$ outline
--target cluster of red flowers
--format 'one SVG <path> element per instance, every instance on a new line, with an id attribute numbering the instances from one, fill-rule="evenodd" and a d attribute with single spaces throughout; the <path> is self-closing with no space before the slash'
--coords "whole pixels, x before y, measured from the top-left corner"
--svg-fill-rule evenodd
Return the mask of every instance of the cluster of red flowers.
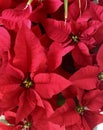
<path id="1" fill-rule="evenodd" d="M 95 126 L 103 121 L 103 116 L 101 113 L 103 110 L 103 0 L 96 2 L 92 0 L 68 0 L 67 11 L 68 17 L 66 17 L 66 22 L 64 19 L 64 0 L 29 0 L 29 2 L 25 0 L 0 0 L 0 70 L 0 130 L 92 130 Z"/>

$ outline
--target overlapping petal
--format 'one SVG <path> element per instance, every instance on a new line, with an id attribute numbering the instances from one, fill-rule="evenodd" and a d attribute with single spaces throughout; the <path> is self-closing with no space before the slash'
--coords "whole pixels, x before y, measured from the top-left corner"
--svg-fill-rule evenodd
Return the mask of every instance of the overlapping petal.
<path id="1" fill-rule="evenodd" d="M 29 28 L 31 24 L 28 18 L 31 12 L 31 7 L 30 7 L 25 10 L 24 11 L 25 4 L 23 4 L 19 6 L 14 9 L 7 9 L 2 12 L 2 16 L 0 18 L 2 24 L 9 29 L 16 30 L 18 30 L 22 25 L 24 22 Z"/>
<path id="2" fill-rule="evenodd" d="M 73 75 L 68 79 L 74 83 L 71 83 L 75 86 L 79 87 L 83 89 L 87 89 L 88 90 L 96 88 L 97 78 L 99 70 L 98 67 L 92 66 L 88 66 L 83 68 L 82 68 L 73 74 Z"/>
<path id="3" fill-rule="evenodd" d="M 24 90 L 24 92 L 20 95 L 19 100 L 19 102 L 18 107 L 19 107 L 17 112 L 16 121 L 17 122 L 18 122 L 24 119 L 25 118 L 35 109 L 36 103 L 35 95 L 32 90 Z"/>
<path id="4" fill-rule="evenodd" d="M 48 64 L 49 70 L 54 70 L 58 67 L 59 67 L 62 62 L 62 60 L 63 56 L 64 56 L 71 51 L 74 47 L 75 46 L 71 46 L 63 47 L 64 46 L 60 43 L 53 42 L 49 48 L 48 55 L 47 56 L 48 60 Z"/>
<path id="5" fill-rule="evenodd" d="M 64 42 L 69 36 L 71 29 L 70 25 L 68 22 L 66 25 L 64 21 L 58 21 L 54 19 L 48 19 L 50 18 L 47 19 L 43 21 L 43 25 L 46 31 L 46 32 L 51 39 L 57 42 Z"/>
<path id="6" fill-rule="evenodd" d="M 35 84 L 36 82 L 35 90 L 39 93 L 42 98 L 47 98 L 47 99 L 52 97 L 52 96 L 57 94 L 64 90 L 66 88 L 70 86 L 71 84 L 71 82 L 63 77 L 57 74 L 53 73 L 39 73 L 41 74 L 37 74 L 34 78 Z"/>

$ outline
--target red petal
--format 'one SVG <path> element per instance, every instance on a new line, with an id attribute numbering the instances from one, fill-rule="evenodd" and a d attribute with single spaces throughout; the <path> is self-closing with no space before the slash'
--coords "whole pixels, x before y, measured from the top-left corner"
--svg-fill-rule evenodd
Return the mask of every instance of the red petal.
<path id="1" fill-rule="evenodd" d="M 103 103 L 103 95 L 102 91 L 98 90 L 94 90 L 92 91 L 91 91 L 85 94 L 83 98 L 83 105 L 88 107 L 90 110 L 91 111 L 100 111 L 101 107 L 102 109 Z"/>
<path id="2" fill-rule="evenodd" d="M 17 69 L 13 67 L 10 65 L 9 65 L 5 68 L 4 72 L 0 77 L 0 87 L 1 85 L 0 90 L 0 105 L 1 103 L 0 107 L 1 111 L 3 111 L 8 110 L 17 106 L 18 104 L 18 98 L 21 92 L 22 92 L 22 88 L 20 86 L 21 82 L 24 77 L 23 73 Z"/>
<path id="3" fill-rule="evenodd" d="M 64 125 L 69 126 L 76 124 L 79 120 L 80 122 L 80 116 L 75 110 L 75 105 L 73 101 L 74 100 L 68 100 L 68 102 L 67 102 L 61 107 L 57 109 L 54 113 L 54 114 L 51 115 L 50 120 L 55 123 L 60 125 L 60 126 Z"/>
<path id="4" fill-rule="evenodd" d="M 16 121 L 17 123 L 25 118 L 32 112 L 36 105 L 36 102 L 35 95 L 31 89 L 27 90 L 24 90 L 24 91 L 21 95 L 19 99 L 19 102 L 18 107 L 19 107 L 17 111 Z"/>
<path id="5" fill-rule="evenodd" d="M 38 5 L 40 6 L 36 6 L 38 7 L 34 10 L 33 11 L 30 16 L 31 17 L 29 17 L 31 21 L 36 22 L 36 23 L 41 21 L 45 19 L 46 17 L 46 16 L 45 12 L 46 14 L 43 4 Z M 41 16 L 42 16 L 42 17 L 41 18 Z"/>
<path id="6" fill-rule="evenodd" d="M 58 94 L 59 93 L 66 88 L 71 85 L 71 82 L 63 77 L 54 73 L 49 73 L 51 74 L 45 73 L 47 74 L 43 73 L 39 73 L 41 74 L 37 74 L 34 78 L 34 82 L 36 83 L 35 90 L 39 93 L 41 97 L 46 98 L 50 98 L 54 95 Z"/>
<path id="7" fill-rule="evenodd" d="M 46 110 L 47 110 L 49 106 L 46 104 L 46 108 L 45 110 L 41 108 L 37 107 L 32 113 L 33 123 L 34 129 L 40 130 L 44 129 L 42 130 L 65 130 L 62 128 L 60 128 L 60 126 L 53 123 L 49 121 L 48 120 L 46 113 Z"/>
<path id="8" fill-rule="evenodd" d="M 56 11 L 57 11 L 57 10 L 62 4 L 63 3 L 59 0 L 54 1 L 56 0 L 46 0 L 43 2 L 46 8 L 46 10 L 48 13 L 52 13 Z"/>
<path id="9" fill-rule="evenodd" d="M 48 19 L 50 18 L 47 19 L 43 21 L 43 25 L 49 37 L 53 40 L 57 42 L 64 42 L 69 36 L 71 30 L 70 25 L 68 22 L 65 26 L 65 24 L 64 21 L 59 21 L 52 19 Z"/>
<path id="10" fill-rule="evenodd" d="M 0 96 L 0 112 L 3 112 L 13 109 L 18 106 L 18 102 L 20 94 L 21 94 L 22 90 L 19 85 L 20 84 L 16 84 L 15 82 L 15 84 L 3 86 L 4 88 L 2 90 L 2 94 L 1 92 L 2 96 L 1 98 Z"/>
<path id="11" fill-rule="evenodd" d="M 71 82 L 72 80 L 73 85 L 83 89 L 87 89 L 88 90 L 96 88 L 97 78 L 99 70 L 98 67 L 92 66 L 88 66 L 83 68 L 82 68 L 73 74 L 69 79 Z"/>
<path id="12" fill-rule="evenodd" d="M 3 123 L 0 122 L 0 130 L 15 130 L 13 129 L 17 130 L 21 130 L 19 129 L 17 129 L 13 126 L 8 126 Z"/>
<path id="13" fill-rule="evenodd" d="M 91 129 L 88 124 L 88 123 L 84 117 L 82 117 L 82 128 L 86 130 L 91 130 Z M 89 121 L 89 120 L 88 119 L 88 121 Z"/>
<path id="14" fill-rule="evenodd" d="M 98 64 L 100 68 L 100 71 L 103 71 L 103 45 L 101 45 L 100 49 L 98 51 L 96 59 Z"/>
<path id="15" fill-rule="evenodd" d="M 103 28 L 103 24 L 100 24 L 100 25 L 97 30 L 93 36 L 96 41 L 97 44 L 101 44 L 103 41 L 103 30 L 102 32 Z"/>
<path id="16" fill-rule="evenodd" d="M 8 51 L 10 47 L 10 36 L 6 29 L 2 27 L 0 27 L 0 35 L 1 33 L 0 38 L 0 50 L 3 51 Z"/>
<path id="17" fill-rule="evenodd" d="M 86 4 L 87 0 L 82 0 L 81 3 L 81 8 L 79 8 L 79 1 L 77 0 L 75 0 L 69 4 L 68 12 L 70 16 L 70 18 L 74 19 L 75 20 L 82 14 L 79 14 L 86 10 L 86 6 L 87 2 Z M 69 1 L 68 0 L 68 2 L 69 2 Z M 81 12 L 80 13 L 80 11 L 81 11 Z"/>
<path id="18" fill-rule="evenodd" d="M 19 5 L 17 8 L 13 9 L 7 9 L 2 12 L 1 20 L 2 22 L 7 28 L 17 30 L 22 26 L 22 23 L 25 23 L 29 28 L 30 26 L 30 21 L 28 20 L 27 19 L 31 12 L 31 8 L 27 8 L 26 10 L 22 9 L 25 7 L 24 3 L 22 6 L 21 4 L 19 8 Z"/>
<path id="19" fill-rule="evenodd" d="M 44 108 L 44 106 L 43 102 L 41 98 L 36 91 L 34 91 L 36 100 L 36 105 L 40 107 Z"/>
<path id="20" fill-rule="evenodd" d="M 84 43 L 78 43 L 78 47 L 77 45 L 72 51 L 72 55 L 74 60 L 78 65 L 82 66 L 91 65 L 92 63 L 92 58 L 89 53 L 89 49 L 87 47 Z"/>
<path id="21" fill-rule="evenodd" d="M 103 123 L 103 115 L 95 112 L 92 112 L 86 111 L 84 116 L 86 121 L 88 124 L 90 128 L 90 130 L 91 130 L 96 126 L 101 123 Z"/>
<path id="22" fill-rule="evenodd" d="M 62 61 L 63 56 L 70 52 L 74 47 L 73 46 L 69 46 L 64 48 L 62 44 L 54 42 L 55 43 L 52 43 L 49 49 L 48 54 L 48 65 L 50 70 L 53 70 L 60 66 L 60 65 Z"/>
<path id="23" fill-rule="evenodd" d="M 3 89 L 3 86 L 15 84 L 18 83 L 16 84 L 20 84 L 24 77 L 24 75 L 21 71 L 16 68 L 15 68 L 9 64 L 8 64 L 4 71 L 4 72 L 0 77 L 0 87 L 1 85 L 0 89 Z"/>
<path id="24" fill-rule="evenodd" d="M 22 27 L 19 31 L 17 35 L 16 41 L 14 49 L 15 52 L 14 63 L 15 66 L 20 69 L 25 73 L 31 72 L 35 72 L 39 70 L 40 71 L 45 69 L 46 65 L 45 66 L 46 61 L 46 57 L 45 54 L 44 49 L 41 45 L 39 39 L 33 34 L 31 30 L 29 30 L 26 26 L 22 26 Z"/>
<path id="25" fill-rule="evenodd" d="M 15 113 L 11 111 L 8 111 L 4 113 L 6 119 L 10 124 L 14 124 L 15 122 L 16 117 L 16 113 Z"/>
<path id="26" fill-rule="evenodd" d="M 67 126 L 66 129 L 67 130 L 85 130 L 81 128 L 81 124 L 77 123 L 78 124 L 75 124 L 71 126 Z"/>
<path id="27" fill-rule="evenodd" d="M 90 8 L 90 12 L 91 14 L 93 19 L 96 19 L 102 21 L 103 17 L 103 10 L 102 6 L 99 5 L 92 2 L 91 1 Z"/>
<path id="28" fill-rule="evenodd" d="M 2 54 L 0 54 L 0 74 L 3 74 L 5 69 L 7 66 L 9 59 L 9 57 L 8 52 L 2 52 L 1 50 Z"/>

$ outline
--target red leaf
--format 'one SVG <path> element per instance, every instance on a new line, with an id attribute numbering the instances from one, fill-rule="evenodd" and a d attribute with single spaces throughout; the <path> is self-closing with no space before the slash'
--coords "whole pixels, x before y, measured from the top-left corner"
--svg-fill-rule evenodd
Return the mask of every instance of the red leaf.
<path id="1" fill-rule="evenodd" d="M 2 27 L 0 27 L 0 35 L 1 33 L 0 38 L 0 48 L 1 52 L 6 51 L 8 51 L 10 47 L 10 36 L 6 29 Z"/>
<path id="2" fill-rule="evenodd" d="M 57 11 L 57 10 L 63 3 L 62 4 L 61 0 L 46 0 L 43 2 L 45 7 L 46 7 L 46 11 L 49 13 L 53 13 L 53 12 Z"/>
<path id="3" fill-rule="evenodd" d="M 100 68 L 100 71 L 103 71 L 103 45 L 101 45 L 100 49 L 98 51 L 96 59 L 98 64 Z"/>
<path id="4" fill-rule="evenodd" d="M 46 31 L 48 36 L 53 40 L 57 42 L 64 42 L 69 36 L 71 30 L 70 25 L 69 23 L 65 24 L 64 21 L 58 21 L 54 19 L 48 19 L 50 18 L 47 19 L 43 21 L 43 25 Z"/>
<path id="5" fill-rule="evenodd" d="M 66 88 L 70 86 L 71 84 L 71 82 L 63 77 L 57 74 L 53 73 L 47 74 L 49 73 L 39 73 L 41 74 L 37 74 L 34 78 L 34 82 L 36 83 L 35 90 L 39 93 L 41 97 L 46 98 L 51 98 L 52 96 L 57 94 L 64 90 Z"/>
<path id="6" fill-rule="evenodd" d="M 102 91 L 98 90 L 95 90 L 91 91 L 85 94 L 85 96 L 83 98 L 83 105 L 87 106 L 90 110 L 91 111 L 95 111 L 99 112 L 101 108 L 103 105 L 102 106 L 103 102 L 103 95 Z"/>
<path id="7" fill-rule="evenodd" d="M 22 25 L 24 22 L 29 28 L 30 26 L 31 25 L 29 20 L 27 19 L 31 12 L 31 7 L 26 9 L 27 10 L 22 9 L 24 8 L 24 3 L 22 6 L 21 4 L 19 8 L 19 5 L 17 8 L 13 9 L 7 9 L 2 12 L 1 21 L 8 29 L 18 30 Z"/>
<path id="8" fill-rule="evenodd" d="M 80 121 L 80 115 L 74 110 L 75 108 L 75 104 L 73 100 L 71 99 L 69 99 L 63 106 L 59 108 L 51 115 L 50 120 L 51 121 L 54 123 L 61 125 L 59 126 L 65 125 L 66 126 L 70 126 L 75 124 L 79 122 L 77 121 Z"/>
<path id="9" fill-rule="evenodd" d="M 72 50 L 72 55 L 74 60 L 78 65 L 82 66 L 91 65 L 92 63 L 92 58 L 89 53 L 89 49 L 87 47 L 84 43 L 78 43 L 78 46 L 74 46 L 76 47 Z"/>
<path id="10" fill-rule="evenodd" d="M 36 105 L 36 102 L 35 95 L 31 89 L 27 90 L 24 90 L 24 91 L 19 98 L 19 102 L 18 107 L 19 107 L 17 111 L 16 121 L 17 123 L 27 117 L 34 109 Z"/>
<path id="11" fill-rule="evenodd" d="M 75 46 L 69 46 L 64 48 L 62 44 L 54 42 L 55 43 L 52 43 L 49 49 L 48 53 L 47 57 L 48 55 L 48 64 L 49 70 L 53 70 L 60 66 L 60 65 L 62 61 L 63 56 L 70 52 L 74 47 Z"/>
<path id="12" fill-rule="evenodd" d="M 95 112 L 86 111 L 84 114 L 85 114 L 84 117 L 85 115 L 85 119 L 88 124 L 90 128 L 90 130 L 91 130 L 96 126 L 101 123 L 103 123 L 103 115 Z"/>
<path id="13" fill-rule="evenodd" d="M 88 90 L 96 88 L 97 79 L 98 73 L 99 72 L 98 67 L 92 66 L 88 66 L 83 68 L 82 68 L 73 74 L 70 78 L 69 77 L 70 82 L 71 80 L 73 85 L 83 89 L 87 89 Z"/>
<path id="14" fill-rule="evenodd" d="M 3 113 L 6 109 L 6 111 L 11 109 L 17 106 L 18 104 L 18 100 L 20 93 L 21 95 L 22 89 L 20 86 L 20 84 L 22 80 L 24 77 L 23 73 L 19 70 L 15 68 L 10 65 L 9 65 L 5 68 L 4 72 L 0 77 L 0 87 L 1 85 L 0 90 L 0 104 L 1 108 L 0 106 L 0 111 L 3 111 Z"/>
<path id="15" fill-rule="evenodd" d="M 19 31 L 17 35 L 16 42 L 14 48 L 15 55 L 14 60 L 14 62 L 13 60 L 15 66 L 20 69 L 25 73 L 31 72 L 42 71 L 44 70 L 45 72 L 46 64 L 46 56 L 44 50 L 44 49 L 41 45 L 39 39 L 34 35 L 36 34 L 33 34 L 31 30 L 29 30 L 26 26 L 22 26 L 22 27 Z"/>

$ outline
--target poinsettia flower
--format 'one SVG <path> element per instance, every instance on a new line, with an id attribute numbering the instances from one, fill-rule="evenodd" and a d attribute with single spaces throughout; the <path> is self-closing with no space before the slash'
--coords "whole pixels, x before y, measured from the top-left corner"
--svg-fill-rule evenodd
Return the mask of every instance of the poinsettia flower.
<path id="1" fill-rule="evenodd" d="M 27 9 L 23 10 L 25 9 L 23 9 L 25 4 L 22 4 L 20 5 L 14 9 L 7 9 L 3 10 L 2 15 L 0 18 L 0 21 L 6 28 L 14 30 L 18 30 L 22 25 L 22 23 L 25 23 L 30 29 L 31 24 L 30 20 L 28 18 L 30 14 L 32 11 L 32 9 L 30 5 Z"/>
<path id="2" fill-rule="evenodd" d="M 1 98 L 0 103 L 1 105 L 0 110 L 1 112 L 5 111 L 10 110 L 18 106 L 18 108 L 16 120 L 18 122 L 26 117 L 31 113 L 36 106 L 39 106 L 44 108 L 44 106 L 42 102 L 42 98 L 48 99 L 49 98 L 65 89 L 67 87 L 71 85 L 71 82 L 63 77 L 55 73 L 46 73 L 45 70 L 46 58 L 44 50 L 41 45 L 37 37 L 25 26 L 23 26 L 19 31 L 17 35 L 16 41 L 14 49 L 15 55 L 13 62 L 13 66 L 9 64 L 8 65 L 6 69 L 4 74 L 0 77 L 1 83 L 1 87 L 0 89 L 2 93 L 1 94 Z"/>
<path id="3" fill-rule="evenodd" d="M 77 64 L 81 66 L 91 65 L 92 63 L 92 58 L 89 51 L 89 48 L 92 48 L 96 41 L 95 40 L 92 36 L 95 32 L 97 28 L 99 25 L 99 23 L 95 21 L 91 22 L 82 22 L 84 21 L 75 22 L 71 21 L 71 22 L 66 24 L 62 21 L 58 21 L 53 19 L 49 19 L 49 18 L 43 21 L 43 25 L 45 29 L 48 36 L 54 41 L 53 45 L 50 46 L 49 53 L 48 51 L 49 55 L 51 52 L 58 57 L 56 62 L 54 58 L 54 62 L 59 65 L 57 66 L 52 66 L 52 70 L 58 67 L 60 64 L 62 60 L 63 54 L 63 49 L 65 53 L 66 54 L 70 52 L 72 53 L 73 58 L 76 63 Z M 55 52 L 55 51 L 54 47 L 57 48 L 60 48 L 61 45 L 61 51 L 60 50 Z M 58 64 L 58 60 L 59 59 L 60 59 L 59 62 Z M 61 54 L 61 56 L 60 57 L 60 52 Z M 55 46 L 53 47 L 51 46 Z M 55 43 L 56 42 L 58 43 Z"/>
<path id="4" fill-rule="evenodd" d="M 99 113 L 101 106 L 102 108 L 102 103 L 103 103 L 102 99 L 101 99 L 103 95 L 101 91 L 99 90 L 95 90 L 88 92 L 84 93 L 84 96 L 79 100 L 77 97 L 73 98 L 68 98 L 65 103 L 65 104 L 61 106 L 61 107 L 56 110 L 55 110 L 54 114 L 51 115 L 50 120 L 53 122 L 62 126 L 64 123 L 65 125 L 68 129 L 69 130 L 69 127 L 72 128 L 72 125 L 75 129 L 77 127 L 78 129 L 81 128 L 85 130 L 88 130 L 85 128 L 93 129 L 97 123 L 100 123 L 101 123 L 103 119 L 102 114 L 101 116 Z M 91 121 L 87 119 L 92 118 L 91 124 L 87 122 Z M 96 121 L 98 120 L 101 119 L 102 119 L 100 122 Z M 96 120 L 97 116 L 99 118 Z M 76 126 L 76 127 L 73 126 L 77 125 Z M 91 117 L 93 116 L 94 118 Z M 92 100 L 93 99 L 95 100 Z"/>
<path id="5" fill-rule="evenodd" d="M 45 64 L 46 59 L 45 55 L 38 39 L 25 25 L 24 28 L 23 26 L 19 32 L 18 32 L 15 45 L 15 53 L 14 66 L 18 65 L 18 69 L 13 67 L 10 65 L 8 65 L 5 71 L 5 72 L 0 79 L 3 86 L 4 85 L 5 87 L 5 83 L 7 86 L 7 84 L 11 86 L 9 87 L 13 87 L 13 89 L 9 89 L 8 93 L 6 89 L 6 93 L 5 90 L 2 92 L 5 92 L 4 97 L 7 98 L 3 100 L 4 104 L 4 109 L 6 105 L 6 109 L 10 108 L 13 108 L 13 106 L 17 106 L 18 104 L 18 100 L 16 97 L 14 100 L 16 101 L 10 103 L 11 98 L 17 93 L 17 97 L 20 95 L 21 91 L 21 83 L 22 83 L 24 78 L 24 73 L 26 76 L 30 73 L 30 71 L 34 72 L 39 69 L 37 68 L 44 69 L 44 66 L 43 68 L 39 67 L 41 65 L 41 67 L 44 62 Z M 16 86 L 17 86 L 18 90 L 11 94 L 8 94 L 12 92 L 10 91 L 16 90 Z M 8 77 L 9 77 L 8 80 L 6 80 L 4 79 Z M 33 64 L 34 62 L 35 64 L 35 68 L 33 65 Z M 32 58 L 35 60 L 33 63 Z M 8 100 L 6 104 L 6 100 L 7 99 Z M 14 83 L 11 85 L 9 84 Z M 7 96 L 12 95 L 9 97 Z M 23 33 L 25 32 L 26 34 Z M 22 44 L 22 49 L 21 47 Z M 36 57 L 37 54 L 37 59 Z M 23 56 L 22 58 L 20 57 Z M 35 57 L 34 59 L 33 56 Z M 33 70 L 33 66 L 34 67 L 34 68 Z M 23 92 L 23 87 L 22 90 Z M 36 41 L 36 45 L 35 43 Z M 34 55 L 32 54 L 34 53 Z M 30 61 L 30 65 L 29 63 Z M 41 63 L 42 61 L 42 65 Z M 25 63 L 25 67 L 24 65 Z M 27 73 L 28 70 L 28 74 Z M 26 49 L 27 48 L 29 49 Z M 18 70 L 19 69 L 21 70 Z M 15 75 L 12 75 L 13 74 Z"/>
<path id="6" fill-rule="evenodd" d="M 23 80 L 24 76 L 21 75 L 21 78 L 20 76 L 16 71 L 12 71 L 10 70 L 11 73 L 10 73 L 7 71 L 5 75 L 2 78 L 1 76 L 2 86 L 1 90 L 2 92 L 2 96 L 0 102 L 0 103 L 2 106 L 0 109 L 1 112 L 5 111 L 10 109 L 10 110 L 17 106 L 19 106 L 17 113 L 17 118 L 16 116 L 17 121 L 19 121 L 28 115 L 35 107 L 37 105 L 41 107 L 43 107 L 42 101 L 40 97 L 45 98 L 47 99 L 52 97 L 53 95 L 58 93 L 70 85 L 70 82 L 67 80 L 56 74 L 51 74 L 47 76 L 48 75 L 46 74 L 37 74 L 34 78 L 36 79 L 32 81 L 30 81 L 31 86 L 33 81 L 33 84 L 35 81 L 35 87 L 34 85 L 29 89 L 25 88 L 30 86 L 23 82 L 29 82 L 30 79 L 27 79 Z M 55 83 L 56 79 L 57 80 L 61 80 L 61 82 L 57 82 L 57 86 Z M 64 85 L 62 85 L 60 84 L 64 82 Z M 25 111 L 23 114 L 22 111 Z M 12 75 L 12 73 L 14 74 L 16 75 Z M 20 77 L 18 80 L 18 76 Z M 26 85 L 25 87 L 24 89 L 24 85 Z M 8 80 L 5 79 L 9 78 L 8 79 Z M 54 80 L 54 81 L 51 80 L 55 79 Z M 9 88 L 9 89 L 7 88 L 8 86 Z M 57 88 L 54 87 L 56 86 Z M 5 82 L 6 80 L 6 84 Z M 43 86 L 43 90 L 42 88 Z M 52 86 L 52 90 L 51 88 Z M 46 78 L 47 77 L 47 80 Z M 57 78 L 58 76 L 58 79 Z M 52 78 L 54 79 L 51 79 Z"/>

